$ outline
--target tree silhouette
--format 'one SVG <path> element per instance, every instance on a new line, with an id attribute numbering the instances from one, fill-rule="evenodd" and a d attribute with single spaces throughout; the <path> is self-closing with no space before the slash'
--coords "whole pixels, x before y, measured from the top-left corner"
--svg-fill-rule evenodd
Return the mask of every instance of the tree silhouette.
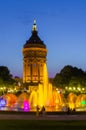
<path id="1" fill-rule="evenodd" d="M 0 66 L 0 80 L 5 84 L 13 84 L 14 83 L 14 79 L 13 79 L 11 74 L 10 73 L 9 69 L 5 66 Z"/>
<path id="2" fill-rule="evenodd" d="M 65 88 L 66 86 L 77 87 L 79 84 L 82 88 L 83 86 L 86 87 L 86 72 L 83 71 L 83 70 L 76 67 L 70 66 L 72 65 L 68 65 L 64 67 L 60 72 L 61 73 L 57 73 L 53 80 L 53 85 L 57 87 L 60 87 Z"/>

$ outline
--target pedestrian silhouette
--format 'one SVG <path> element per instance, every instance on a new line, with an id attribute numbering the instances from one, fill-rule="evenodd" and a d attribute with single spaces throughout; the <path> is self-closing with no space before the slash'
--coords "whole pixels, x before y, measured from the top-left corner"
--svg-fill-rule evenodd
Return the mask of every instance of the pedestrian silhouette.
<path id="1" fill-rule="evenodd" d="M 37 104 L 36 111 L 36 116 L 39 116 L 39 109 L 40 109 L 38 105 Z"/>
<path id="2" fill-rule="evenodd" d="M 40 113 L 44 115 L 45 115 L 45 107 L 43 106 Z"/>

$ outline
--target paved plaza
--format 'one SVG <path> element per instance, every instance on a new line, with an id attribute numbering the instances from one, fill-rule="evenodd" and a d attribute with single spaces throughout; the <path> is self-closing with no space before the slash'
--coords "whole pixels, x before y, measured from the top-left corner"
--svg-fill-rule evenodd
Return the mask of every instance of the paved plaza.
<path id="1" fill-rule="evenodd" d="M 24 114 L 26 115 L 22 114 L 17 115 L 19 114 L 0 114 L 0 120 L 3 119 L 10 119 L 15 120 L 13 119 L 22 120 L 68 120 L 66 121 L 71 120 L 86 120 L 86 115 L 74 115 L 76 114 L 72 115 L 38 115 L 34 114 L 36 115 L 32 115 Z"/>

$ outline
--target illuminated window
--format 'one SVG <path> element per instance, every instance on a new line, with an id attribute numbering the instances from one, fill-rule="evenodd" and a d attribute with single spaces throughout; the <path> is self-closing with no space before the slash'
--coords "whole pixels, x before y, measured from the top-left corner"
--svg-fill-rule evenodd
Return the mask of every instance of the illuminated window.
<path id="1" fill-rule="evenodd" d="M 36 77 L 34 77 L 34 80 L 36 80 Z"/>
<path id="2" fill-rule="evenodd" d="M 36 67 L 36 63 L 34 63 L 34 67 Z"/>

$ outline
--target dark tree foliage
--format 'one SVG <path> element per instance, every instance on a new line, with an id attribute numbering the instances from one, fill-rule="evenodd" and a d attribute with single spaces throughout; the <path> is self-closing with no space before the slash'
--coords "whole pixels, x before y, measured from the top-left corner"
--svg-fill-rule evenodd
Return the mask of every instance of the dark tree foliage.
<path id="1" fill-rule="evenodd" d="M 64 67 L 60 72 L 61 73 L 57 73 L 53 80 L 53 85 L 57 87 L 61 87 L 64 88 L 65 86 L 69 86 L 69 85 L 73 86 L 77 86 L 79 84 L 82 86 L 86 86 L 86 71 L 85 73 L 82 69 L 78 69 L 77 67 L 70 66 L 72 65 L 68 65 Z"/>
<path id="2" fill-rule="evenodd" d="M 0 66 L 0 80 L 5 84 L 13 84 L 14 83 L 14 79 L 13 79 L 11 74 L 10 73 L 9 69 L 5 66 Z"/>

